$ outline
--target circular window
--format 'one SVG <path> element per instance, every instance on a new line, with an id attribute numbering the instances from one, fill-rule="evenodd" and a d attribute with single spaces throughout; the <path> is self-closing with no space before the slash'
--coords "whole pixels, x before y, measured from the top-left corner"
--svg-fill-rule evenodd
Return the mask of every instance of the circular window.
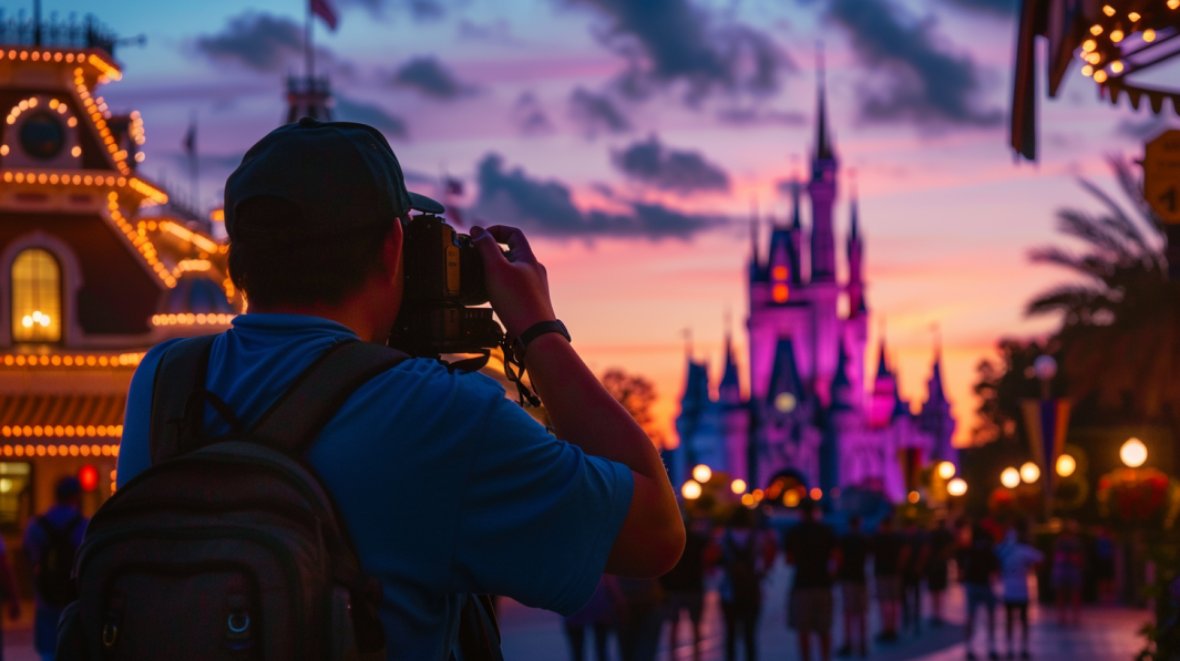
<path id="1" fill-rule="evenodd" d="M 22 124 L 20 132 L 20 142 L 23 149 L 27 154 L 37 159 L 46 160 L 52 159 L 62 151 L 65 140 L 65 130 L 59 119 L 49 112 L 42 110 L 30 114 Z"/>

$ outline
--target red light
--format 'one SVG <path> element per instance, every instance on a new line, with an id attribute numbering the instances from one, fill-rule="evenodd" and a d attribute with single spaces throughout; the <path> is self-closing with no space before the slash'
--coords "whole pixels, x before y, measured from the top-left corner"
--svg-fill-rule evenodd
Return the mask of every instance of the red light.
<path id="1" fill-rule="evenodd" d="M 89 492 L 95 491 L 98 485 L 99 477 L 97 468 L 93 465 L 87 464 L 80 468 L 77 476 L 81 486 L 84 491 Z"/>

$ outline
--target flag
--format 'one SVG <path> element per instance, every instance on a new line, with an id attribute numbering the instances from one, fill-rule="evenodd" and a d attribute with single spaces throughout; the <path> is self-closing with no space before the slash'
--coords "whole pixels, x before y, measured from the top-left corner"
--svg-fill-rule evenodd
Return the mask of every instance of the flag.
<path id="1" fill-rule="evenodd" d="M 311 13 L 321 18 L 324 22 L 331 30 L 335 31 L 338 23 L 338 18 L 336 13 L 329 0 L 309 0 L 309 7 Z"/>
<path id="2" fill-rule="evenodd" d="M 190 159 L 194 159 L 196 156 L 196 124 L 194 119 L 190 124 L 182 143 L 185 153 Z"/>

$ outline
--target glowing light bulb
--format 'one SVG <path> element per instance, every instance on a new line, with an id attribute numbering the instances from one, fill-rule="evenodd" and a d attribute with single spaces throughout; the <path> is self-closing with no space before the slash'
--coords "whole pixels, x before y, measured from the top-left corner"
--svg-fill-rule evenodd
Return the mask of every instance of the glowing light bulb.
<path id="1" fill-rule="evenodd" d="M 1082 45 L 1083 51 L 1087 53 L 1094 51 L 1097 47 L 1097 43 L 1095 39 L 1086 39 Z"/>
<path id="2" fill-rule="evenodd" d="M 956 470 L 955 465 L 951 462 L 947 461 L 943 461 L 938 464 L 936 469 L 939 477 L 944 480 L 949 480 L 955 476 Z"/>
<path id="3" fill-rule="evenodd" d="M 1114 16 L 1116 12 L 1115 8 L 1110 5 L 1104 5 L 1102 9 L 1103 13 L 1107 16 Z"/>
<path id="4" fill-rule="evenodd" d="M 1125 35 L 1123 31 L 1118 29 L 1114 29 L 1110 34 L 1110 38 L 1113 43 L 1119 43 L 1123 40 Z"/>
<path id="5" fill-rule="evenodd" d="M 1066 478 L 1070 476 L 1076 471 L 1077 465 L 1075 458 L 1068 454 L 1064 454 L 1059 456 L 1056 462 L 1056 472 L 1061 477 Z"/>
<path id="6" fill-rule="evenodd" d="M 747 485 L 746 481 L 739 478 L 732 481 L 731 484 L 731 491 L 737 495 L 741 495 L 745 493 L 747 489 Z"/>
<path id="7" fill-rule="evenodd" d="M 1108 75 L 1105 70 L 1097 70 L 1094 74 L 1093 78 L 1097 83 L 1101 84 L 1107 81 Z"/>
<path id="8" fill-rule="evenodd" d="M 1117 60 L 1110 63 L 1110 68 L 1113 73 L 1120 73 L 1124 71 L 1124 65 L 1121 61 Z"/>
<path id="9" fill-rule="evenodd" d="M 948 483 L 947 488 L 948 494 L 954 497 L 959 497 L 963 495 L 967 492 L 967 483 L 961 478 L 954 478 Z"/>
<path id="10" fill-rule="evenodd" d="M 1089 77 L 1093 75 L 1094 71 L 1093 67 L 1088 64 L 1081 67 L 1081 72 L 1084 76 Z"/>
<path id="11" fill-rule="evenodd" d="M 1156 31 L 1150 28 L 1143 31 L 1142 37 L 1143 41 L 1149 43 L 1155 41 L 1156 37 Z"/>
<path id="12" fill-rule="evenodd" d="M 689 480 L 682 486 L 681 493 L 686 500 L 695 500 L 700 497 L 702 490 L 701 485 L 693 480 Z"/>
<path id="13" fill-rule="evenodd" d="M 1000 476 L 1000 480 L 1002 485 L 1007 488 L 1014 488 L 1020 484 L 1021 479 L 1019 471 L 1014 467 L 1008 467 L 1003 470 Z"/>
<path id="14" fill-rule="evenodd" d="M 1141 16 L 1139 12 L 1131 11 L 1128 15 L 1128 19 L 1132 22 L 1136 22 L 1140 20 Z"/>
<path id="15" fill-rule="evenodd" d="M 1030 484 L 1034 483 L 1039 479 L 1041 472 L 1038 466 L 1032 462 L 1026 462 L 1019 469 L 1021 479 L 1025 482 Z"/>
<path id="16" fill-rule="evenodd" d="M 1143 442 L 1137 438 L 1130 438 L 1120 447 L 1120 458 L 1125 465 L 1131 468 L 1137 468 L 1143 465 L 1147 459 L 1148 453 L 1147 448 Z"/>
<path id="17" fill-rule="evenodd" d="M 1100 25 L 1096 24 L 1090 27 L 1090 32 L 1092 35 L 1097 36 L 1101 35 L 1104 31 L 1104 28 Z"/>
<path id="18" fill-rule="evenodd" d="M 712 472 L 709 466 L 703 464 L 699 464 L 693 468 L 692 475 L 695 480 L 700 483 L 705 483 L 709 481 L 712 475 Z"/>

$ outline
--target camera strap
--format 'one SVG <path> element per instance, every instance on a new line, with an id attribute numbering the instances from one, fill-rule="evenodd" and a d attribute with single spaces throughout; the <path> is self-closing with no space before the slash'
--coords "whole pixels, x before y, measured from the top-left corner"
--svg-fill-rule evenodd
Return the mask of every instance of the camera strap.
<path id="1" fill-rule="evenodd" d="M 541 402 L 539 398 L 523 381 L 526 374 L 526 369 L 522 356 L 518 356 L 513 343 L 506 335 L 499 343 L 503 353 L 503 363 L 505 377 L 516 386 L 518 395 L 518 402 L 523 408 L 527 405 L 534 407 L 541 407 Z"/>

